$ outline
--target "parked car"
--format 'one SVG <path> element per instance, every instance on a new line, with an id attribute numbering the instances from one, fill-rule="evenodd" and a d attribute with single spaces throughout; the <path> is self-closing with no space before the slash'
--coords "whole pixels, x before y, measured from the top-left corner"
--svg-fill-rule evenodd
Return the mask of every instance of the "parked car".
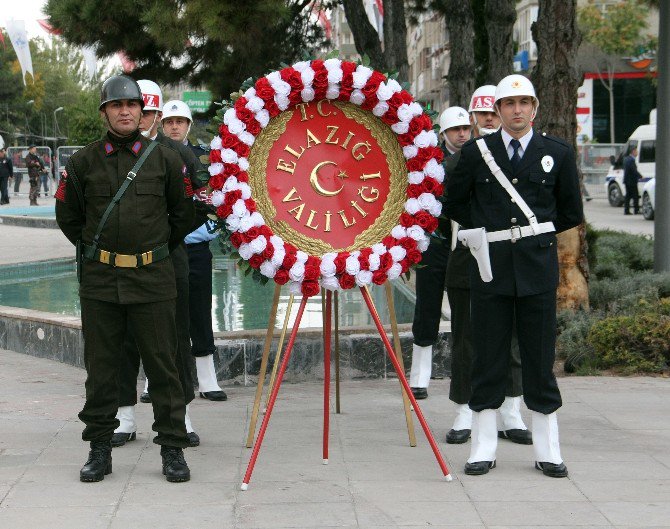
<path id="1" fill-rule="evenodd" d="M 642 214 L 646 220 L 653 220 L 655 211 L 655 178 L 651 178 L 644 186 L 642 194 Z"/>
<path id="2" fill-rule="evenodd" d="M 610 205 L 614 207 L 619 207 L 623 205 L 625 193 L 625 187 L 623 183 L 623 160 L 625 156 L 633 147 L 637 147 L 638 151 L 636 162 L 638 170 L 643 177 L 638 183 L 638 190 L 641 197 L 643 188 L 647 182 L 655 177 L 655 155 L 656 133 L 656 123 L 646 125 L 641 125 L 633 132 L 628 140 L 626 149 L 616 158 L 611 155 L 610 160 L 612 165 L 606 177 L 605 187 Z"/>

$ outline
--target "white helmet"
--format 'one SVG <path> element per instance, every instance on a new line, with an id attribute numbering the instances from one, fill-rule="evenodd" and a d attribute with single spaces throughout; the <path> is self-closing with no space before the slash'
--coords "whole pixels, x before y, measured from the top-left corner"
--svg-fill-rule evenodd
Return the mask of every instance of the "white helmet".
<path id="1" fill-rule="evenodd" d="M 475 90 L 471 98 L 469 108 L 469 112 L 483 111 L 488 112 L 494 112 L 494 105 L 496 90 L 496 86 L 492 85 L 483 85 Z"/>
<path id="2" fill-rule="evenodd" d="M 440 133 L 444 132 L 446 129 L 461 126 L 470 126 L 469 116 L 468 111 L 461 107 L 456 106 L 452 106 L 443 111 L 439 119 Z"/>
<path id="3" fill-rule="evenodd" d="M 163 98 L 161 89 L 156 83 L 150 80 L 139 80 L 137 82 L 141 90 L 144 103 L 143 111 L 161 111 L 163 104 Z"/>
<path id="4" fill-rule="evenodd" d="M 529 79 L 519 74 L 512 74 L 502 79 L 498 84 L 495 91 L 495 103 L 506 97 L 521 96 L 529 96 L 533 98 L 536 111 L 540 101 L 537 98 L 534 87 Z"/>
<path id="5" fill-rule="evenodd" d="M 170 100 L 164 104 L 162 111 L 162 120 L 172 117 L 182 117 L 187 119 L 192 122 L 193 121 L 192 116 L 191 110 L 185 102 L 178 100 Z"/>

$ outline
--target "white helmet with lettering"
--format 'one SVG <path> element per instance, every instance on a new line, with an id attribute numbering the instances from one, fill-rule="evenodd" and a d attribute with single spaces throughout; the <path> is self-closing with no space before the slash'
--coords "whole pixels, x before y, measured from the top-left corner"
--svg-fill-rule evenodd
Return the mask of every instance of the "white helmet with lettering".
<path id="1" fill-rule="evenodd" d="M 168 118 L 173 117 L 182 117 L 187 119 L 191 122 L 193 121 L 192 116 L 191 110 L 185 102 L 178 100 L 170 100 L 163 105 L 162 114 L 161 120 L 163 121 Z"/>
<path id="2" fill-rule="evenodd" d="M 161 111 L 163 106 L 163 98 L 161 89 L 154 81 L 148 80 L 139 80 L 137 82 L 141 90 L 144 103 L 143 111 Z"/>
<path id="3" fill-rule="evenodd" d="M 536 95 L 535 90 L 530 80 L 524 76 L 517 74 L 512 74 L 502 79 L 498 84 L 495 91 L 495 105 L 502 99 L 507 97 L 522 96 L 530 96 L 533 100 L 536 112 L 539 105 L 539 101 Z"/>
<path id="4" fill-rule="evenodd" d="M 471 98 L 469 108 L 469 112 L 483 111 L 484 112 L 494 112 L 494 106 L 496 90 L 496 86 L 492 85 L 483 85 L 475 90 Z"/>
<path id="5" fill-rule="evenodd" d="M 443 111 L 439 119 L 440 133 L 444 132 L 447 129 L 460 126 L 471 126 L 468 111 L 461 107 L 456 106 L 452 106 Z"/>

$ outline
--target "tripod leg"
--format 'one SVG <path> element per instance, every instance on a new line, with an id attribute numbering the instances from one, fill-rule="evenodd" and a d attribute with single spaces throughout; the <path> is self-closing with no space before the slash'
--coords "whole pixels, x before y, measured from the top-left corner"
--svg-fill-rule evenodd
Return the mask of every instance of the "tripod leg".
<path id="1" fill-rule="evenodd" d="M 384 344 L 388 355 L 394 367 L 404 389 L 412 405 L 424 431 L 424 433 L 432 449 L 445 478 L 448 482 L 452 480 L 451 476 L 430 429 L 416 400 L 412 393 L 408 383 L 395 355 L 374 307 L 368 291 L 364 288 L 360 288 L 361 292 L 370 312 L 382 340 Z"/>
<path id="2" fill-rule="evenodd" d="M 264 346 L 254 402 L 246 445 L 247 448 L 251 448 L 253 441 L 259 411 L 262 392 L 266 374 L 270 347 L 272 342 L 274 327 L 281 289 L 280 285 L 276 283 L 274 294 L 272 307 L 270 313 Z"/>
<path id="3" fill-rule="evenodd" d="M 330 383 L 331 336 L 332 300 L 332 291 L 326 290 L 326 309 L 324 317 L 324 325 L 325 329 L 324 336 L 324 412 L 323 437 L 323 463 L 328 465 L 329 453 L 329 411 Z"/>
<path id="4" fill-rule="evenodd" d="M 294 299 L 294 295 L 290 295 L 287 307 L 287 311 L 285 317 L 276 352 L 268 386 L 268 391 L 265 405 L 265 409 L 267 409 L 271 390 L 273 388 L 280 360 L 281 352 L 283 347 L 284 341 Z"/>
<path id="5" fill-rule="evenodd" d="M 338 291 L 335 291 L 334 296 L 334 322 L 335 344 L 335 381 L 336 403 L 336 413 L 340 415 L 340 355 L 339 332 L 339 300 Z"/>
<path id="6" fill-rule="evenodd" d="M 308 298 L 303 296 L 289 340 L 279 371 L 277 381 L 272 390 L 267 410 L 262 422 L 248 465 L 240 490 L 247 490 L 251 477 L 264 437 L 272 412 L 290 357 L 290 356 L 304 311 L 307 303 Z"/>

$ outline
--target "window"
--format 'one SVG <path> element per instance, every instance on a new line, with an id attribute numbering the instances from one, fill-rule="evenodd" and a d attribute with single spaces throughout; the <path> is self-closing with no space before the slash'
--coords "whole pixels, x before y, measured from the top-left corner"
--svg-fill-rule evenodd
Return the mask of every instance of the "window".
<path id="1" fill-rule="evenodd" d="M 645 140 L 640 143 L 639 162 L 641 163 L 651 163 L 655 162 L 655 140 Z"/>

